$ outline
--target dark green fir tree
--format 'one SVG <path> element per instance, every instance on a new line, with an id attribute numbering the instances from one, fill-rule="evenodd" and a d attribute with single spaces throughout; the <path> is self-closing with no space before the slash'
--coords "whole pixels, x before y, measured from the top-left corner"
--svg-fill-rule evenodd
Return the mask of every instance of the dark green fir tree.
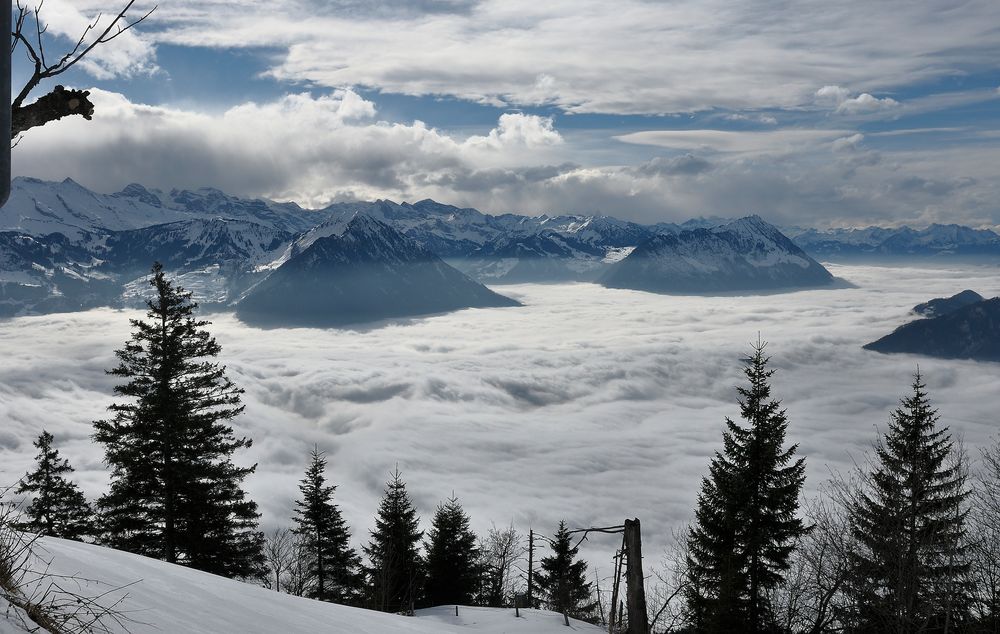
<path id="1" fill-rule="evenodd" d="M 577 558 L 578 548 L 572 545 L 571 536 L 564 521 L 561 521 L 554 537 L 551 542 L 552 554 L 541 559 L 540 566 L 541 570 L 535 573 L 533 582 L 547 608 L 577 619 L 594 622 L 597 602 L 592 595 L 591 584 L 586 581 L 587 562 Z"/>
<path id="2" fill-rule="evenodd" d="M 804 482 L 804 458 L 794 459 L 796 445 L 785 447 L 787 420 L 779 401 L 772 400 L 769 380 L 774 371 L 767 369 L 768 358 L 764 354 L 765 343 L 757 341 L 743 371 L 749 384 L 737 388 L 743 426 L 727 418 L 723 439 L 723 451 L 716 454 L 710 465 L 709 476 L 703 480 L 696 513 L 696 523 L 689 532 L 688 570 L 691 577 L 686 594 L 691 617 L 700 632 L 770 632 L 774 624 L 767 597 L 770 590 L 781 582 L 797 539 L 808 530 L 796 515 L 799 505 L 799 495 Z"/>
<path id="3" fill-rule="evenodd" d="M 25 512 L 27 520 L 18 525 L 20 529 L 43 535 L 76 540 L 93 534 L 93 513 L 78 485 L 66 477 L 74 471 L 66 459 L 60 457 L 58 450 L 52 447 L 54 436 L 44 430 L 33 444 L 39 450 L 35 469 L 25 475 L 15 493 L 31 496 L 31 501 Z"/>
<path id="4" fill-rule="evenodd" d="M 459 605 L 468 605 L 472 603 L 480 583 L 479 554 L 476 535 L 470 527 L 470 519 L 455 496 L 440 504 L 435 513 L 425 546 L 426 558 L 426 576 L 423 604 L 429 606 L 452 604 Z"/>
<path id="5" fill-rule="evenodd" d="M 301 499 L 296 501 L 293 532 L 301 537 L 300 555 L 304 557 L 305 585 L 305 595 L 315 599 L 343 604 L 354 604 L 359 601 L 362 588 L 362 578 L 360 570 L 360 558 L 349 543 L 350 532 L 340 510 L 333 500 L 336 486 L 326 484 L 326 457 L 314 447 L 304 478 L 300 484 Z"/>
<path id="6" fill-rule="evenodd" d="M 888 430 L 875 445 L 875 465 L 863 480 L 866 485 L 850 509 L 850 528 L 860 547 L 853 554 L 849 590 L 855 609 L 856 631 L 908 633 L 962 631 L 967 624 L 970 600 L 969 557 L 964 523 L 968 511 L 966 501 L 969 494 L 961 461 L 946 427 L 938 428 L 938 412 L 930 406 L 925 386 L 918 371 L 912 385 L 913 392 L 892 412 Z"/>
<path id="7" fill-rule="evenodd" d="M 210 323 L 193 317 L 197 305 L 184 290 L 171 284 L 157 262 L 150 282 L 156 295 L 147 302 L 147 320 L 131 319 L 132 337 L 116 354 L 119 365 L 108 372 L 124 381 L 115 387 L 115 394 L 126 399 L 110 406 L 112 418 L 95 422 L 95 440 L 105 445 L 105 461 L 111 468 L 111 490 L 98 501 L 103 542 L 110 546 L 230 577 L 255 577 L 263 572 L 263 536 L 258 529 L 257 505 L 242 490 L 242 480 L 256 468 L 236 466 L 231 459 L 236 451 L 250 446 L 250 439 L 236 437 L 229 422 L 242 412 L 241 391 L 226 377 L 225 368 L 212 360 L 222 349 L 205 328 Z"/>
<path id="8" fill-rule="evenodd" d="M 389 612 L 410 612 L 420 600 L 422 585 L 422 561 L 418 550 L 423 533 L 419 529 L 419 519 L 409 497 L 400 473 L 397 468 L 387 483 L 377 514 L 369 543 L 364 549 L 370 563 L 368 571 L 368 603 L 374 609 Z"/>

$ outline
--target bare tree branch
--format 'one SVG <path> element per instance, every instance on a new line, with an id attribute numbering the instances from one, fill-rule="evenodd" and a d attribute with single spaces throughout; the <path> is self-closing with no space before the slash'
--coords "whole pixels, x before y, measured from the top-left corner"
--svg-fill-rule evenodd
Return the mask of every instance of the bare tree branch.
<path id="1" fill-rule="evenodd" d="M 43 38 L 49 25 L 43 23 L 41 16 L 44 0 L 31 11 L 18 1 L 17 5 L 18 13 L 13 23 L 11 54 L 20 43 L 34 68 L 32 73 L 11 104 L 12 114 L 11 140 L 23 131 L 69 115 L 78 114 L 89 120 L 95 111 L 86 91 L 65 90 L 61 85 L 29 106 L 24 106 L 24 101 L 42 81 L 55 77 L 71 68 L 90 53 L 97 46 L 108 43 L 148 18 L 157 7 L 155 6 L 136 20 L 129 21 L 126 14 L 137 0 L 129 0 L 96 38 L 86 43 L 89 34 L 98 28 L 102 15 L 98 15 L 84 30 L 71 50 L 61 56 L 58 62 L 51 64 L 47 63 Z M 34 44 L 25 33 L 26 23 L 30 14 L 34 22 Z"/>

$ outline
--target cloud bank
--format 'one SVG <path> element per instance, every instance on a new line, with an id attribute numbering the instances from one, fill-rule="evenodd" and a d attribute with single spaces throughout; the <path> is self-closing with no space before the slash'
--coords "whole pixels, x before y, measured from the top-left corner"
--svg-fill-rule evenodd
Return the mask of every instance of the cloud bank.
<path id="1" fill-rule="evenodd" d="M 974 451 L 997 432 L 995 411 L 1000 365 L 879 355 L 860 348 L 908 319 L 907 311 L 916 303 L 971 287 L 987 296 L 1000 294 L 994 268 L 916 269 L 835 266 L 832 272 L 855 283 L 857 288 L 745 297 L 685 297 L 606 289 L 587 284 L 500 287 L 524 303 L 524 308 L 472 310 L 354 330 L 252 330 L 225 314 L 210 316 L 233 381 L 246 389 L 246 412 L 237 422 L 238 431 L 254 437 L 254 446 L 242 459 L 260 464 L 246 485 L 262 507 L 265 526 L 286 522 L 312 444 L 330 453 L 330 475 L 357 541 L 365 540 L 386 477 L 397 461 L 426 524 L 438 502 L 454 492 L 463 500 L 477 530 L 485 530 L 492 521 L 550 532 L 561 518 L 576 526 L 613 523 L 625 517 L 640 516 L 651 558 L 666 544 L 670 529 L 690 519 L 699 482 L 719 445 L 724 418 L 738 416 L 735 387 L 742 382 L 739 360 L 760 331 L 775 366 L 774 393 L 789 411 L 789 438 L 807 459 L 809 492 L 863 451 L 902 395 L 918 362 L 943 420 Z M 114 364 L 112 351 L 127 339 L 129 312 L 103 310 L 0 321 L 0 420 L 0 481 L 13 482 L 29 467 L 35 452 L 30 442 L 44 427 L 54 434 L 90 497 L 102 493 L 105 483 L 101 449 L 90 442 L 91 421 L 104 416 L 114 381 L 103 372 Z M 591 540 L 586 555 L 604 569 L 616 544 L 612 540 Z"/>
<path id="2" fill-rule="evenodd" d="M 1000 225 L 1000 184 L 993 173 L 996 139 L 958 146 L 935 142 L 933 149 L 874 149 L 870 144 L 890 137 L 857 133 L 850 128 L 749 131 L 697 130 L 650 130 L 621 135 L 593 150 L 581 149 L 580 133 L 560 131 L 554 118 L 516 112 L 502 114 L 493 128 L 479 135 L 440 130 L 418 121 L 403 123 L 381 120 L 375 103 L 347 89 L 323 95 L 292 94 L 270 102 L 248 102 L 214 114 L 170 107 L 135 104 L 121 94 L 93 89 L 97 110 L 93 122 L 73 119 L 29 131 L 13 153 L 13 174 L 60 180 L 68 176 L 97 191 L 113 192 L 132 182 L 165 189 L 212 186 L 234 194 L 295 201 L 314 208 L 335 201 L 384 198 L 412 201 L 427 198 L 496 213 L 603 213 L 642 222 L 682 221 L 694 216 L 738 216 L 753 212 L 785 225 L 958 222 Z M 632 164 L 607 163 L 606 146 L 647 153 Z M 916 178 L 933 185 L 921 188 L 911 187 Z"/>

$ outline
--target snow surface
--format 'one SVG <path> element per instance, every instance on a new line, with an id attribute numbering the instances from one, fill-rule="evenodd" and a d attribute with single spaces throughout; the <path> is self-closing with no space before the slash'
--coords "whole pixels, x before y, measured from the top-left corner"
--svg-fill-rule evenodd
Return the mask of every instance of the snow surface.
<path id="1" fill-rule="evenodd" d="M 561 614 L 538 610 L 523 610 L 521 618 L 515 618 L 513 610 L 469 607 L 459 607 L 459 618 L 454 616 L 454 605 L 419 611 L 416 618 L 389 614 L 306 599 L 140 556 L 93 545 L 52 538 L 39 540 L 40 556 L 47 562 L 51 559 L 50 572 L 94 580 L 80 584 L 79 593 L 93 597 L 108 592 L 101 605 L 110 605 L 122 598 L 120 610 L 133 621 L 125 627 L 134 634 L 154 633 L 219 634 L 349 632 L 353 634 L 437 633 L 528 634 L 555 634 L 569 631 L 596 634 L 603 629 L 571 619 L 571 628 L 565 628 Z M 24 632 L 3 616 L 5 606 L 0 605 L 0 634 Z M 113 632 L 126 631 L 111 626 Z"/>

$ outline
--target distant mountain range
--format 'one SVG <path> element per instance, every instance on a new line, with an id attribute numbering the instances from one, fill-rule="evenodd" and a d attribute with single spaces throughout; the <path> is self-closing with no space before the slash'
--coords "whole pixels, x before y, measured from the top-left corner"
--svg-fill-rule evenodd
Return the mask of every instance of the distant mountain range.
<path id="1" fill-rule="evenodd" d="M 944 245 L 946 228 L 932 227 L 915 238 L 903 230 L 799 231 L 793 240 L 755 215 L 734 221 L 701 218 L 678 224 L 643 225 L 606 216 L 489 214 L 427 200 L 410 204 L 387 201 L 340 203 L 313 211 L 292 204 L 234 197 L 214 189 L 160 191 L 133 184 L 114 194 L 97 194 L 68 179 L 59 183 L 21 177 L 13 181 L 10 202 L 0 210 L 0 316 L 139 304 L 146 291 L 143 281 L 153 261 L 158 260 L 204 303 L 234 308 L 247 319 L 340 324 L 346 319 L 373 319 L 470 307 L 512 304 L 481 285 L 520 282 L 591 281 L 612 287 L 674 293 L 754 292 L 829 284 L 833 277 L 813 258 L 840 244 L 866 250 L 870 244 L 895 244 L 907 236 L 924 245 Z M 949 228 L 953 253 L 990 252 L 992 232 Z M 313 297 L 297 316 L 278 315 L 294 293 L 307 293 Z M 370 273 L 369 298 L 347 280 L 378 265 L 379 274 Z M 382 310 L 375 310 L 375 298 L 382 298 Z"/>
<path id="2" fill-rule="evenodd" d="M 872 227 L 856 229 L 837 229 L 822 231 L 812 229 L 789 232 L 794 242 L 814 256 L 826 259 L 865 259 L 943 257 L 967 257 L 1000 256 L 1000 235 L 988 229 L 975 229 L 955 224 L 946 225 L 934 224 L 920 231 L 906 226 L 895 228 Z"/>
<path id="3" fill-rule="evenodd" d="M 984 361 L 1000 361 L 1000 297 L 985 300 L 977 293 L 967 290 L 948 298 L 938 298 L 914 307 L 914 312 L 929 316 L 908 323 L 876 341 L 865 345 L 866 349 L 884 353 L 910 353 L 949 359 L 970 359 Z"/>

